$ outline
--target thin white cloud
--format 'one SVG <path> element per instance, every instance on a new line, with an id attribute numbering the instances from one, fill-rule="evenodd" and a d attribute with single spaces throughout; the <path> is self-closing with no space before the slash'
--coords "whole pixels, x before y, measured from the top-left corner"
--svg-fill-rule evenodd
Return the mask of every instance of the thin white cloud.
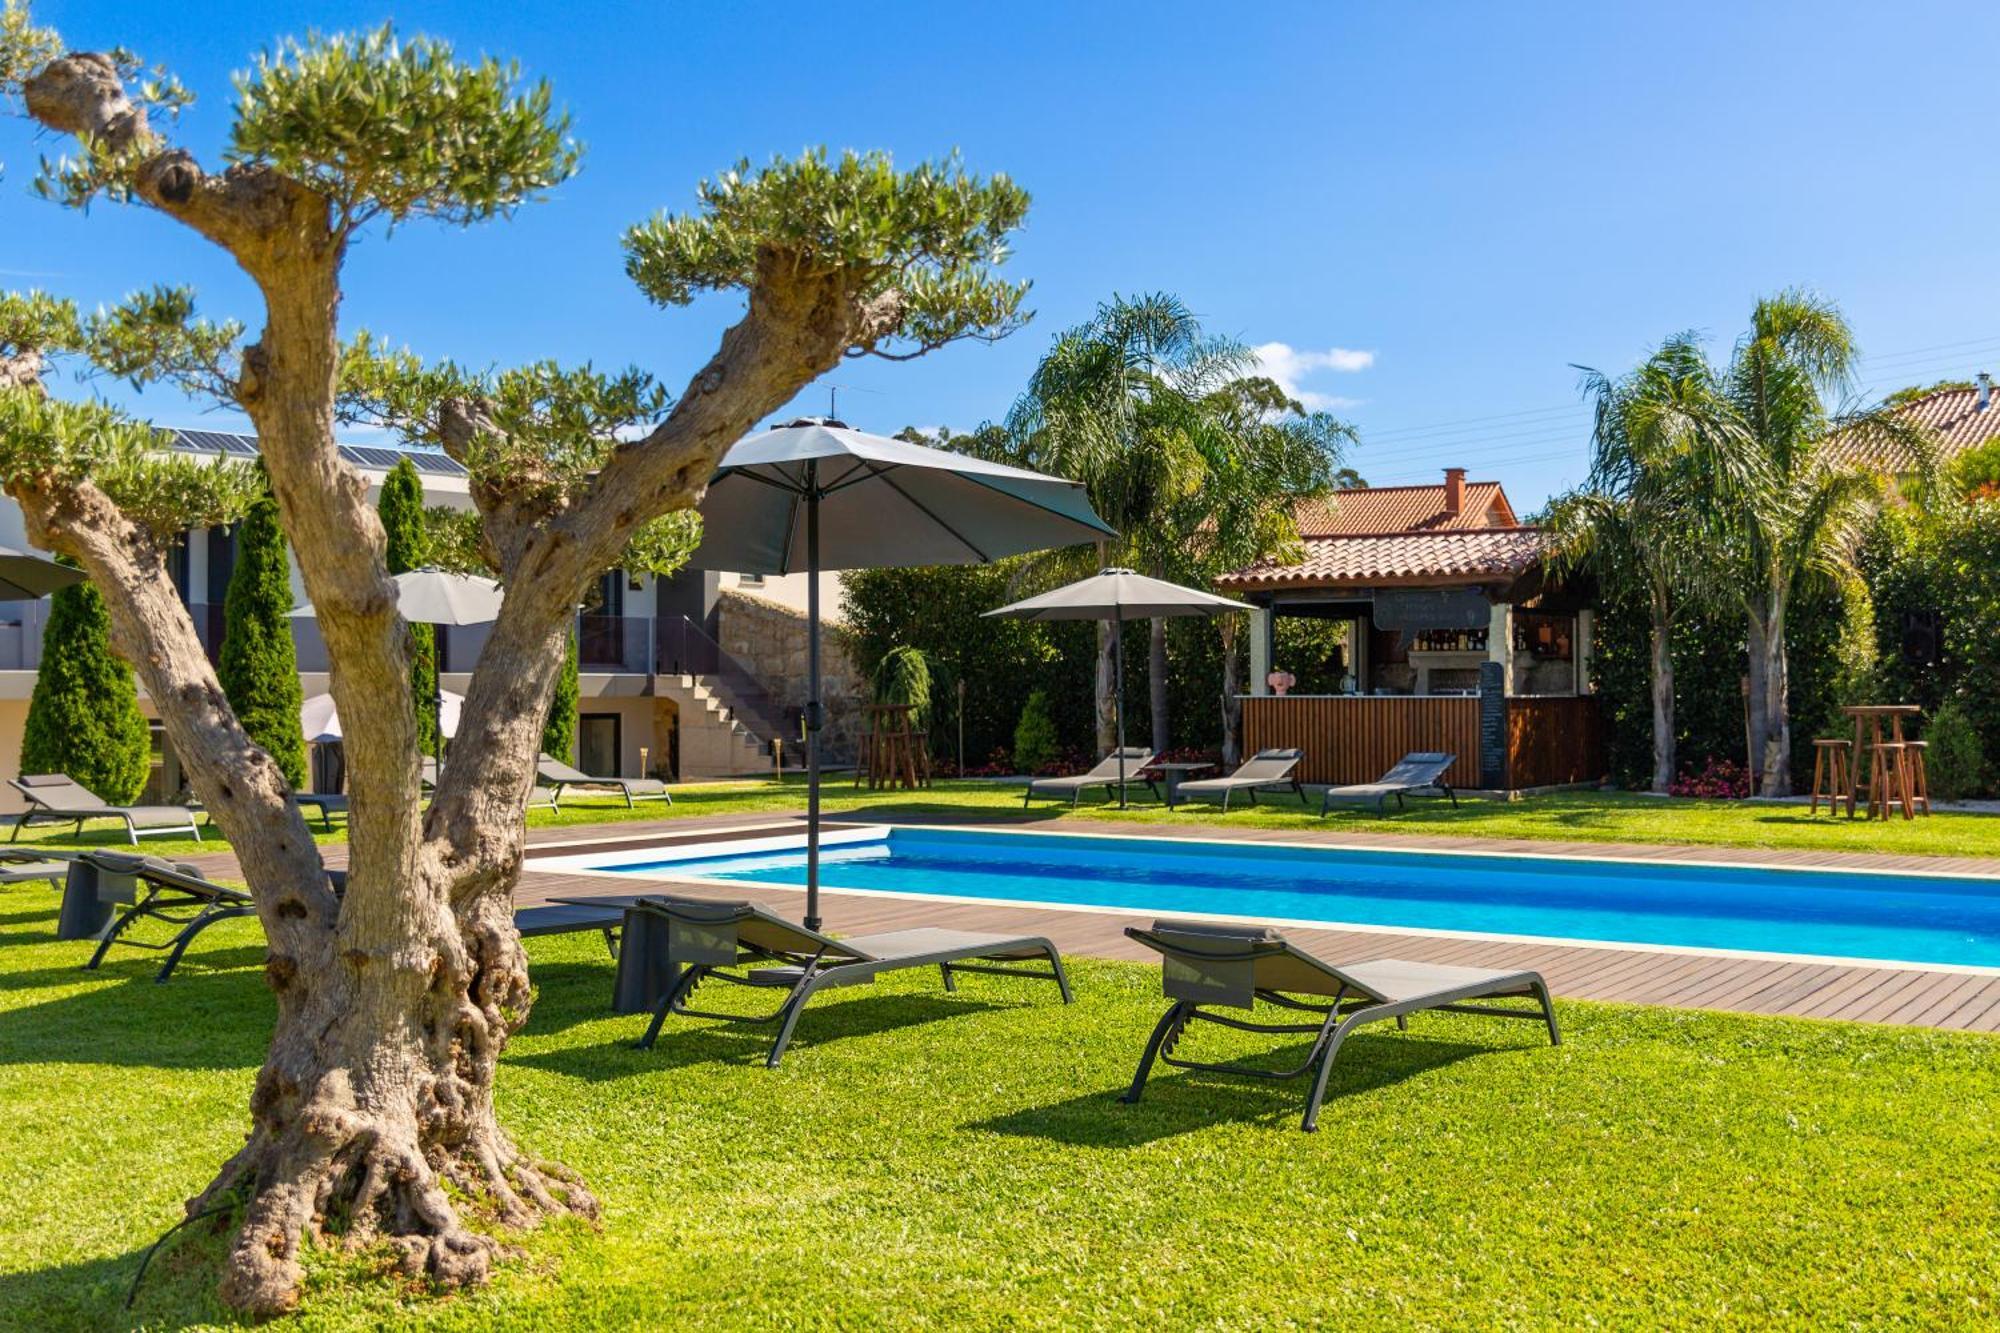
<path id="1" fill-rule="evenodd" d="M 1305 387 L 1303 381 L 1323 373 L 1356 373 L 1371 368 L 1376 358 L 1375 351 L 1336 347 L 1320 350 L 1297 349 L 1283 342 L 1270 342 L 1253 347 L 1261 373 L 1278 383 L 1290 397 L 1294 398 L 1310 411 L 1324 411 L 1359 405 L 1362 400 Z"/>

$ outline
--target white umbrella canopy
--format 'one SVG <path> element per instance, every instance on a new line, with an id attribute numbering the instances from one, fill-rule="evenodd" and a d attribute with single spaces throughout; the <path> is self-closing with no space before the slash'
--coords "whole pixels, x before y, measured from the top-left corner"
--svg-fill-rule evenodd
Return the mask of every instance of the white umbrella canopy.
<path id="1" fill-rule="evenodd" d="M 1197 589 L 1138 574 L 1130 569 L 1108 568 L 1054 590 L 986 612 L 986 616 L 1044 621 L 1067 620 L 1116 620 L 1213 615 L 1230 611 L 1255 609 L 1248 604 Z"/>
<path id="2" fill-rule="evenodd" d="M 1255 609 L 1250 605 L 1201 590 L 1145 576 L 1124 568 L 1107 568 L 1063 587 L 986 612 L 985 616 L 1042 621 L 1073 620 L 1111 620 L 1114 625 L 1117 748 L 1119 752 L 1119 801 L 1122 808 L 1126 801 L 1124 758 L 1124 675 L 1121 626 L 1125 620 L 1217 615 L 1231 611 Z"/>
<path id="3" fill-rule="evenodd" d="M 334 700 L 330 694 L 319 694 L 305 700 L 300 715 L 305 738 L 310 744 L 341 741 L 343 733 Z M 453 692 L 443 690 L 440 714 L 440 732 L 447 738 L 454 737 L 458 729 L 464 698 Z"/>
<path id="4" fill-rule="evenodd" d="M 502 599 L 501 585 L 489 578 L 452 573 L 432 568 L 425 568 L 394 576 L 398 591 L 398 610 L 407 622 L 436 625 L 461 626 L 488 623 L 498 618 Z M 317 613 L 308 602 L 289 612 L 292 617 L 311 617 Z"/>
<path id="5" fill-rule="evenodd" d="M 806 710 L 808 798 L 806 925 L 818 929 L 820 658 L 819 575 L 823 570 L 984 563 L 1009 555 L 1100 540 L 1117 535 L 1094 513 L 1081 484 L 997 463 L 857 431 L 836 420 L 806 418 L 742 439 L 725 454 L 700 506 L 704 538 L 690 562 L 696 568 L 758 574 L 808 573 L 809 699 Z"/>
<path id="6" fill-rule="evenodd" d="M 0 546 L 0 600 L 31 600 L 46 596 L 61 588 L 81 582 L 85 577 L 82 571 L 30 553 Z"/>

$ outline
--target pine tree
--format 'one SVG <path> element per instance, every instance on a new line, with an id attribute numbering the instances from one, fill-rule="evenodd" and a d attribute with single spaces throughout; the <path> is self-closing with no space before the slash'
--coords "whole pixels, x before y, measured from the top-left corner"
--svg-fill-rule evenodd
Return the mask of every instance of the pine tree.
<path id="1" fill-rule="evenodd" d="M 225 597 L 223 638 L 217 672 L 226 696 L 252 739 L 268 751 L 295 790 L 305 786 L 306 747 L 301 726 L 302 691 L 288 614 L 292 603 L 287 544 L 274 498 L 266 496 L 252 507 L 239 528 L 237 557 Z"/>
<path id="2" fill-rule="evenodd" d="M 542 751 L 549 756 L 567 762 L 573 762 L 578 715 L 579 681 L 579 653 L 576 632 L 573 626 L 567 641 L 563 665 L 557 680 L 543 734 Z"/>
<path id="3" fill-rule="evenodd" d="M 66 773 L 112 805 L 135 802 L 145 786 L 151 765 L 149 727 L 139 707 L 133 670 L 110 649 L 108 613 L 96 588 L 86 581 L 54 592 L 43 643 L 43 658 L 31 698 L 20 752 L 23 773 Z"/>
<path id="4" fill-rule="evenodd" d="M 385 477 L 377 507 L 386 535 L 386 561 L 390 574 L 407 573 L 422 567 L 428 560 L 424 523 L 424 496 L 420 476 L 409 458 L 401 458 Z M 427 755 L 440 756 L 435 702 L 439 688 L 435 628 L 429 625 L 413 624 L 408 627 L 412 693 L 415 703 L 420 750 Z"/>

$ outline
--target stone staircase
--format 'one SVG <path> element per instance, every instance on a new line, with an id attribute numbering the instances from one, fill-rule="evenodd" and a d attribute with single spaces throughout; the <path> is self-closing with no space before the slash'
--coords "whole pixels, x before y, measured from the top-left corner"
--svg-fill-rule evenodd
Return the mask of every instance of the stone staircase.
<path id="1" fill-rule="evenodd" d="M 749 717 L 733 704 L 726 691 L 714 677 L 682 673 L 657 676 L 657 695 L 674 700 L 679 712 L 679 750 L 681 778 L 690 779 L 769 775 L 773 770 L 768 732 L 770 724 Z"/>

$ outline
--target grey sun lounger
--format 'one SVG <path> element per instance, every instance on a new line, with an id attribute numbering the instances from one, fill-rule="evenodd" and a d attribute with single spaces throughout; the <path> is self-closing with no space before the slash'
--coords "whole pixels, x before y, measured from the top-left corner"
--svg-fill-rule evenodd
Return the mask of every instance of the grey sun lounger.
<path id="1" fill-rule="evenodd" d="M 98 936 L 98 946 L 83 970 L 96 970 L 113 944 L 163 951 L 167 954 L 154 979 L 157 983 L 168 980 L 195 936 L 219 921 L 254 914 L 255 908 L 248 892 L 211 882 L 194 867 L 171 863 L 156 857 L 113 851 L 87 851 L 74 854 L 73 860 L 95 870 L 100 901 L 125 904 L 124 910 L 115 914 Z M 164 943 L 153 943 L 123 937 L 134 924 L 152 917 L 180 926 L 179 931 Z"/>
<path id="2" fill-rule="evenodd" d="M 1246 793 L 1254 806 L 1258 790 L 1290 790 L 1305 805 L 1307 798 L 1295 772 L 1303 757 L 1302 750 L 1295 748 L 1261 749 L 1229 776 L 1181 782 L 1173 793 L 1181 798 L 1220 796 L 1222 808 L 1226 813 L 1232 795 L 1238 792 Z"/>
<path id="3" fill-rule="evenodd" d="M 538 763 L 537 772 L 540 781 L 553 789 L 551 800 L 556 803 L 567 788 L 577 788 L 619 791 L 629 809 L 638 800 L 662 800 L 671 806 L 672 797 L 665 782 L 654 778 L 599 777 L 584 773 L 580 769 L 544 754 Z"/>
<path id="4" fill-rule="evenodd" d="M 1448 798 L 1454 807 L 1458 805 L 1454 790 L 1442 779 L 1456 761 L 1456 754 L 1438 752 L 1410 752 L 1373 783 L 1328 787 L 1323 794 L 1321 816 L 1325 817 L 1337 800 L 1376 801 L 1378 811 L 1385 809 L 1387 800 L 1394 796 L 1400 809 L 1408 795 L 1438 795 Z"/>
<path id="5" fill-rule="evenodd" d="M 1552 1045 L 1561 1041 L 1547 986 L 1538 972 L 1493 970 L 1386 959 L 1334 966 L 1298 948 L 1273 928 L 1249 924 L 1159 920 L 1149 929 L 1127 927 L 1126 935 L 1162 954 L 1165 994 L 1174 1001 L 1153 1032 L 1124 1101 L 1138 1102 L 1155 1060 L 1180 1068 L 1275 1080 L 1313 1075 L 1301 1129 L 1314 1131 L 1331 1068 L 1345 1038 L 1360 1025 L 1393 1019 L 1403 1029 L 1410 1014 L 1429 1011 L 1479 1014 L 1544 1022 Z M 1182 1059 L 1173 1053 L 1189 1024 L 1197 1020 L 1253 1033 L 1314 1035 L 1314 1041 L 1302 1065 L 1284 1070 Z M 1257 1000 L 1312 1016 L 1314 1022 L 1258 1023 L 1210 1011 L 1215 1005 L 1250 1010 Z M 1532 997 L 1539 1007 L 1487 1006 L 1474 1001 Z"/>
<path id="6" fill-rule="evenodd" d="M 46 880 L 59 891 L 62 887 L 72 858 L 68 854 L 0 848 L 0 885 Z"/>
<path id="7" fill-rule="evenodd" d="M 1124 783 L 1127 788 L 1143 785 L 1158 799 L 1159 790 L 1154 780 L 1143 776 L 1143 771 L 1158 759 L 1155 753 L 1143 747 L 1129 746 L 1112 752 L 1085 773 L 1073 776 L 1037 778 L 1031 779 L 1024 794 L 1024 808 L 1036 794 L 1056 796 L 1070 795 L 1073 807 L 1077 804 L 1083 791 L 1103 786 L 1108 798 L 1116 794 L 1120 779 L 1120 756 L 1123 756 Z"/>
<path id="8" fill-rule="evenodd" d="M 669 1012 L 694 1017 L 779 1026 L 766 1065 L 776 1067 L 790 1042 L 801 1011 L 820 990 L 868 982 L 888 971 L 937 966 L 946 991 L 955 991 L 957 974 L 968 972 L 1055 980 L 1066 1005 L 1073 997 L 1057 948 L 1045 937 L 983 934 L 940 928 L 919 928 L 837 939 L 784 919 L 753 903 L 649 896 L 640 898 L 633 909 L 666 919 L 668 963 L 685 968 L 658 1004 L 638 1048 L 647 1049 L 654 1043 Z M 749 1017 L 692 1010 L 687 1002 L 699 986 L 708 979 L 785 991 L 785 1001 L 771 1013 Z M 1048 971 L 1007 965 L 1039 958 L 1048 960 Z M 736 971 L 759 961 L 773 966 Z"/>
<path id="9" fill-rule="evenodd" d="M 200 841 L 193 808 L 178 805 L 112 806 L 65 774 L 36 774 L 7 780 L 29 802 L 29 809 L 18 818 L 10 841 L 17 841 L 21 831 L 34 822 L 75 822 L 75 832 L 81 833 L 87 819 L 122 819 L 133 845 L 143 836 L 187 836 Z"/>
<path id="10" fill-rule="evenodd" d="M 538 783 L 532 787 L 524 809 L 529 810 L 540 808 L 559 810 L 559 789 Z M 420 790 L 428 797 L 434 795 L 441 771 L 437 759 L 425 755 L 420 762 Z M 345 809 L 345 798 L 341 797 L 341 809 Z"/>

